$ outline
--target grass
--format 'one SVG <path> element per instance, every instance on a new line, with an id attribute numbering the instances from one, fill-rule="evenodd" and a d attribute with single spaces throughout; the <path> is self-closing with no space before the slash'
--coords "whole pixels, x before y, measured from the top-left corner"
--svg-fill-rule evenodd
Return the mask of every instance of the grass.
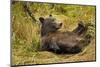
<path id="1" fill-rule="evenodd" d="M 70 62 L 87 61 L 92 61 L 96 60 L 95 57 L 95 25 L 95 7 L 93 6 L 88 6 L 70 5 L 55 5 L 55 7 L 53 8 L 51 8 L 50 4 L 44 4 L 44 5 L 40 3 L 32 3 L 30 4 L 30 8 L 32 12 L 33 13 L 35 18 L 36 18 L 37 22 L 33 22 L 31 18 L 24 10 L 23 6 L 23 2 L 16 1 L 16 3 L 11 5 L 11 10 L 12 14 L 11 21 L 12 19 L 11 25 L 12 23 L 12 34 L 11 39 L 12 37 L 12 44 L 11 42 L 12 48 L 12 65 L 36 64 L 42 64 L 55 63 Z M 40 24 L 38 18 L 41 16 L 46 17 L 51 13 L 59 22 L 63 22 L 63 25 L 61 29 L 59 30 L 64 31 L 68 30 L 70 31 L 74 29 L 76 27 L 79 20 L 83 20 L 86 23 L 92 22 L 94 23 L 94 27 L 90 28 L 94 33 L 90 35 L 94 36 L 94 38 L 90 44 L 82 52 L 78 54 L 66 54 L 62 55 L 53 53 L 52 52 L 44 51 L 37 51 L 40 45 Z M 88 34 L 92 32 L 90 30 Z M 59 8 L 60 7 L 62 8 Z"/>

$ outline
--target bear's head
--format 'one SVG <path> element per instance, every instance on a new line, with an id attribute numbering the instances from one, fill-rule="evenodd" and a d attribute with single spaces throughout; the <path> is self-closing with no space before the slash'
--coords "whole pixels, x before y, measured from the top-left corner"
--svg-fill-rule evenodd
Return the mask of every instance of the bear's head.
<path id="1" fill-rule="evenodd" d="M 58 31 L 58 29 L 60 29 L 62 25 L 62 23 L 57 23 L 56 19 L 51 16 L 53 15 L 49 15 L 49 17 L 47 18 L 40 17 L 39 19 L 42 25 L 41 26 L 41 36 L 47 35 L 48 33 L 52 33 Z"/>

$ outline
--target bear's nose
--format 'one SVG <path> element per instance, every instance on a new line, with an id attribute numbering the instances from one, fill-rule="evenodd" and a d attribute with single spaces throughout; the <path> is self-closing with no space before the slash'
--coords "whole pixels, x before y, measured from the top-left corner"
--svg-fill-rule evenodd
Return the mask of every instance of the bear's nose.
<path id="1" fill-rule="evenodd" d="M 60 26 L 62 26 L 62 23 L 59 23 Z"/>

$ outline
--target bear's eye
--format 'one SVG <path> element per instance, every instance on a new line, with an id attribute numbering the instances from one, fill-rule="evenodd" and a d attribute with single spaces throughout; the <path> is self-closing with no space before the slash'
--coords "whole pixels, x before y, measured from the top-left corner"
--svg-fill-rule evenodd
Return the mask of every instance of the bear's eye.
<path id="1" fill-rule="evenodd" d="M 53 18 L 52 21 L 55 21 L 57 19 Z"/>
<path id="2" fill-rule="evenodd" d="M 52 28 L 56 28 L 56 23 L 52 23 L 51 27 L 52 25 Z"/>

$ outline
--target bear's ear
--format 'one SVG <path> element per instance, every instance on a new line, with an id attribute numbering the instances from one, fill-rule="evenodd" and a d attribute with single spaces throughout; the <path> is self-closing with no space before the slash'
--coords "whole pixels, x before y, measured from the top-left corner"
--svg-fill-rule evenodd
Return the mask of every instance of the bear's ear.
<path id="1" fill-rule="evenodd" d="M 50 17 L 52 17 L 51 13 L 49 16 Z"/>
<path id="2" fill-rule="evenodd" d="M 41 17 L 39 19 L 42 24 L 44 21 L 44 19 L 45 18 Z"/>

